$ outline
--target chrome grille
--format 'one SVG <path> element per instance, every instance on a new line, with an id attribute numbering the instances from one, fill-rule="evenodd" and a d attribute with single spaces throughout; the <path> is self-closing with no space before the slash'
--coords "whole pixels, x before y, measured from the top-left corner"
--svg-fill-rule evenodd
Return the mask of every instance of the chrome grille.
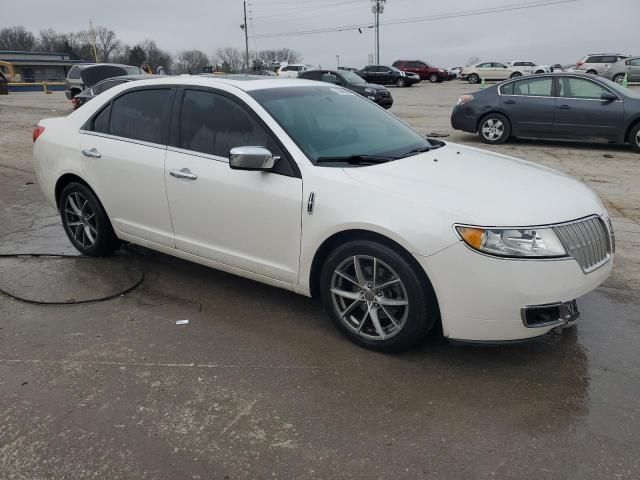
<path id="1" fill-rule="evenodd" d="M 612 248 L 609 231 L 603 221 L 600 217 L 592 217 L 565 224 L 554 226 L 553 229 L 559 238 L 568 254 L 576 260 L 585 273 L 591 272 L 607 262 L 610 257 Z"/>

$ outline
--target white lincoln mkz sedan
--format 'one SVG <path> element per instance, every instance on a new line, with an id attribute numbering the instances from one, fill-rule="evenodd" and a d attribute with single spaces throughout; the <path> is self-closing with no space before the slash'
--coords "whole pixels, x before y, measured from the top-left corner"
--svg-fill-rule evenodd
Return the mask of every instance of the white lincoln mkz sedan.
<path id="1" fill-rule="evenodd" d="M 551 169 L 479 149 L 428 139 L 372 102 L 343 88 L 320 82 L 233 77 L 180 76 L 131 82 L 112 88 L 68 116 L 42 120 L 34 132 L 34 160 L 39 183 L 48 201 L 59 210 L 65 231 L 75 247 L 85 255 L 104 256 L 117 249 L 123 240 L 305 295 L 320 296 L 337 327 L 355 343 L 378 350 L 396 351 L 408 348 L 439 323 L 446 338 L 468 341 L 498 341 L 526 339 L 575 322 L 579 314 L 574 300 L 599 286 L 611 271 L 614 248 L 613 233 L 603 202 L 582 182 Z"/>

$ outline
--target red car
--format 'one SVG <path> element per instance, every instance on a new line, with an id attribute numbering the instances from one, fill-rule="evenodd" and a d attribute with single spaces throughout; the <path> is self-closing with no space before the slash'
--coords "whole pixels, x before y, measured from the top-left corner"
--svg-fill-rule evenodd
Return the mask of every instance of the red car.
<path id="1" fill-rule="evenodd" d="M 398 60 L 393 63 L 393 66 L 403 71 L 415 73 L 419 75 L 422 80 L 428 80 L 432 83 L 440 82 L 450 79 L 448 71 L 444 69 L 430 66 L 425 62 L 417 60 Z"/>

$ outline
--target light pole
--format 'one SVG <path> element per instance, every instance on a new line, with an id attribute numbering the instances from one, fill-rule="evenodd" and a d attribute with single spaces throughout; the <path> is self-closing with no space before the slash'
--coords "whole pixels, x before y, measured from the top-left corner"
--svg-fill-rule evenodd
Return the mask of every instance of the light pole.
<path id="1" fill-rule="evenodd" d="M 378 66 L 380 63 L 380 58 L 379 29 L 380 24 L 379 20 L 379 16 L 384 12 L 384 5 L 387 0 L 372 0 L 372 12 L 374 13 L 375 21 L 375 62 Z"/>
<path id="2" fill-rule="evenodd" d="M 337 67 L 339 70 L 340 64 L 340 55 L 338 54 L 336 55 L 337 63 Z"/>

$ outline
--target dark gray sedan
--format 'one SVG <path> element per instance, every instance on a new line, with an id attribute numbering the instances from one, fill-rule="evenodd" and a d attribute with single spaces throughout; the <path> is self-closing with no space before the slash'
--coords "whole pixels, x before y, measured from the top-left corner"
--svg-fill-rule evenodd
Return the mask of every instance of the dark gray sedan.
<path id="1" fill-rule="evenodd" d="M 451 122 L 454 129 L 478 134 L 485 143 L 494 144 L 504 143 L 511 137 L 518 137 L 599 141 L 622 144 L 628 143 L 640 153 L 640 96 L 632 91 L 604 78 L 581 74 L 555 73 L 528 76 L 506 81 L 471 94 L 461 96 L 452 113 Z"/>
<path id="2" fill-rule="evenodd" d="M 123 83 L 139 80 L 144 80 L 154 78 L 161 75 L 145 74 L 137 74 L 135 75 L 125 75 L 108 78 L 97 83 L 91 87 L 74 96 L 71 102 L 75 110 L 101 93 Z"/>

